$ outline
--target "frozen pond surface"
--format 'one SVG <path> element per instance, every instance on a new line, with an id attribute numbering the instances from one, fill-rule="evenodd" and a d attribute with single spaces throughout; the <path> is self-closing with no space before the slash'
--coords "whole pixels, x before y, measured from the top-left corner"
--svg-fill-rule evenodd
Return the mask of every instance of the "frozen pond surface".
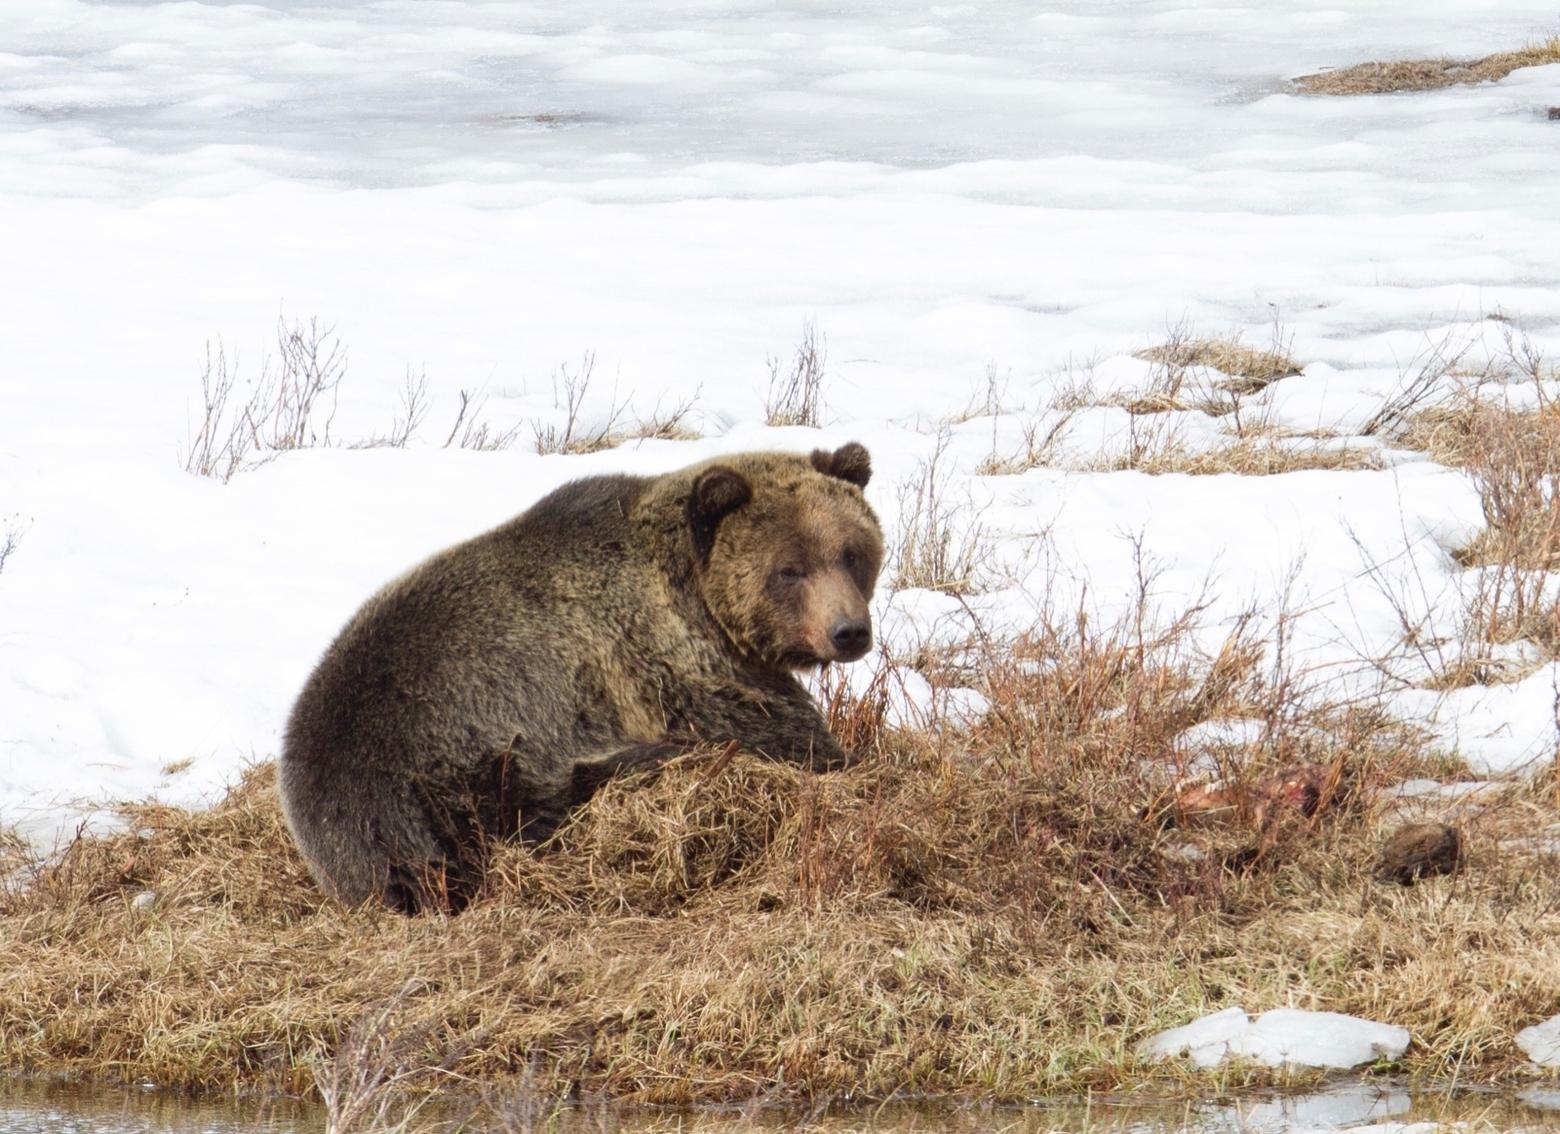
<path id="1" fill-rule="evenodd" d="M 718 1110 L 655 1113 L 596 1108 L 568 1109 L 549 1116 L 547 1110 L 517 1106 L 507 1121 L 481 1121 L 462 1127 L 471 1134 L 517 1134 L 522 1130 L 552 1130 L 560 1134 L 649 1134 L 670 1131 L 731 1134 L 808 1130 L 828 1134 L 913 1134 L 944 1130 L 964 1134 L 1046 1134 L 1050 1132 L 1158 1134 L 1291 1134 L 1353 1130 L 1371 1134 L 1449 1134 L 1454 1128 L 1484 1132 L 1560 1130 L 1560 1094 L 1535 1090 L 1524 1097 L 1420 1096 L 1378 1084 L 1344 1083 L 1314 1094 L 1265 1094 L 1201 1105 L 1157 1106 L 1113 1100 L 1066 1100 L 1034 1107 L 956 1107 L 895 1104 L 807 1115 L 764 1109 L 742 1113 Z M 145 1091 L 36 1086 L 13 1081 L 0 1088 L 0 1134 L 319 1134 L 326 1129 L 322 1111 L 296 1104 L 192 1101 Z M 411 1124 L 406 1134 L 453 1134 L 461 1119 L 444 1114 Z"/>
<path id="2" fill-rule="evenodd" d="M 0 124 L 34 159 L 3 174 L 12 187 L 54 195 L 62 167 L 96 171 L 85 191 L 139 199 L 175 188 L 201 193 L 261 176 L 369 187 L 636 177 L 702 162 L 866 162 L 921 169 L 985 160 L 1040 161 L 1054 175 L 1038 183 L 993 169 L 992 196 L 1064 196 L 1086 208 L 1125 172 L 1156 200 L 1180 208 L 1231 190 L 1230 175 L 1328 173 L 1336 190 L 1323 199 L 1264 178 L 1265 208 L 1360 209 L 1398 196 L 1476 204 L 1481 169 L 1539 187 L 1556 169 L 1552 147 L 1524 144 L 1542 113 L 1515 91 L 1300 105 L 1283 93 L 1292 76 L 1382 55 L 1466 55 L 1507 49 L 1540 34 L 1554 17 L 1551 4 L 1513 0 L 1471 22 L 1456 2 L 1399 7 L 1306 0 L 1281 6 L 1143 0 L 1121 3 L 795 3 L 779 9 L 747 0 L 679 0 L 659 5 L 391 1 L 369 4 L 275 0 L 262 4 L 16 0 L 0 60 Z M 1129 163 L 1106 178 L 1089 160 Z M 689 186 L 670 184 L 651 192 L 679 197 Z"/>

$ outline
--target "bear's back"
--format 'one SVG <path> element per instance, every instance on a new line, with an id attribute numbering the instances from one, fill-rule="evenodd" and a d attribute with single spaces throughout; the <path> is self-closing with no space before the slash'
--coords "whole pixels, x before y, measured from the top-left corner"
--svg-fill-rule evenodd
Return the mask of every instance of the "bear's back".
<path id="1" fill-rule="evenodd" d="M 602 476 L 566 484 L 511 521 L 435 555 L 383 588 L 353 616 L 326 652 L 301 693 L 289 721 L 284 754 L 329 764 L 350 751 L 354 765 L 403 762 L 394 749 L 444 747 L 463 733 L 482 732 L 482 722 L 508 728 L 517 698 L 550 684 L 559 675 L 559 654 L 581 641 L 573 620 L 621 600 L 620 578 L 636 552 L 627 514 L 646 483 L 640 477 Z"/>

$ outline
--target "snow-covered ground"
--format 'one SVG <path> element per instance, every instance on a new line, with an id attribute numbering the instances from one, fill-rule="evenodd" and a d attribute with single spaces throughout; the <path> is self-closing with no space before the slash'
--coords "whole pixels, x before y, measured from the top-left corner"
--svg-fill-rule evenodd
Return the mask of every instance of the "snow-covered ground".
<path id="1" fill-rule="evenodd" d="M 1466 478 L 1405 453 L 1386 453 L 1382 468 L 1242 479 L 1088 470 L 1131 444 L 1130 415 L 1115 405 L 1081 409 L 1060 434 L 1057 464 L 1006 477 L 975 475 L 1087 377 L 1099 403 L 1148 381 L 1150 365 L 1130 357 L 1180 324 L 1266 346 L 1276 322 L 1305 369 L 1257 398 L 1276 426 L 1351 436 L 1442 341 L 1492 340 L 1501 311 L 1551 354 L 1560 350 L 1560 129 L 1544 112 L 1560 102 L 1560 66 L 1524 70 L 1497 84 L 1415 95 L 1326 100 L 1289 94 L 1289 77 L 1365 59 L 1503 50 L 1557 31 L 1553 0 L 1510 0 L 1469 17 L 1466 3 L 1317 0 L 1258 6 L 1191 0 L 761 5 L 748 0 L 518 4 L 460 0 L 191 2 L 9 0 L 0 11 L 0 537 L 17 537 L 0 575 L 0 822 L 47 834 L 80 798 L 209 798 L 246 759 L 272 756 L 291 697 L 337 627 L 374 588 L 432 550 L 507 518 L 565 479 L 600 471 L 656 472 L 727 450 L 864 440 L 877 462 L 871 497 L 892 529 L 905 483 L 942 442 L 947 492 L 996 539 L 1001 578 L 974 600 L 994 622 L 1023 623 L 1048 585 L 1059 604 L 1083 591 L 1105 619 L 1132 601 L 1140 536 L 1166 610 L 1210 588 L 1209 635 L 1250 604 L 1273 610 L 1287 587 L 1298 654 L 1310 671 L 1361 692 L 1403 639 L 1397 602 L 1453 638 L 1464 573 L 1449 555 L 1482 524 Z M 256 379 L 278 323 L 319 316 L 351 352 L 328 447 L 286 453 L 223 484 L 183 470 L 209 341 Z M 1498 772 L 1554 756 L 1556 668 L 1545 664 L 1521 682 L 1452 693 L 1393 691 L 1397 711 L 1433 722 L 1478 768 Z M 559 424 L 557 374 L 595 358 L 584 418 L 648 418 L 692 399 L 697 441 L 637 441 L 594 455 L 536 455 L 530 423 Z M 765 428 L 770 356 L 785 364 L 809 322 L 828 341 L 823 430 Z M 485 392 L 488 422 L 522 428 L 520 444 L 497 453 L 442 448 L 461 390 Z M 407 370 L 427 375 L 431 412 L 406 449 L 345 447 L 390 430 Z M 950 605 L 937 595 L 885 592 L 880 612 L 889 639 L 927 633 Z M 1218 422 L 1176 414 L 1188 445 L 1214 444 Z"/>

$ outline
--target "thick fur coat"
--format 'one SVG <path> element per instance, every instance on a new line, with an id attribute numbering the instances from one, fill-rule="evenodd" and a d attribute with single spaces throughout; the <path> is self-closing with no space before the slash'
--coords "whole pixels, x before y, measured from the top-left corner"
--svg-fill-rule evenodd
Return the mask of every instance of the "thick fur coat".
<path id="1" fill-rule="evenodd" d="M 488 841 L 515 835 L 540 842 L 606 779 L 619 771 L 652 768 L 700 743 L 734 741 L 751 753 L 824 771 L 849 764 L 793 670 L 862 657 L 872 642 L 868 606 L 883 555 L 880 528 L 861 491 L 871 475 L 868 453 L 854 442 L 833 452 L 737 454 L 657 477 L 601 476 L 566 484 L 516 519 L 429 559 L 370 599 L 328 648 L 291 711 L 279 766 L 285 818 L 314 875 L 328 892 L 350 905 L 376 899 L 404 912 L 461 908 L 480 884 Z"/>

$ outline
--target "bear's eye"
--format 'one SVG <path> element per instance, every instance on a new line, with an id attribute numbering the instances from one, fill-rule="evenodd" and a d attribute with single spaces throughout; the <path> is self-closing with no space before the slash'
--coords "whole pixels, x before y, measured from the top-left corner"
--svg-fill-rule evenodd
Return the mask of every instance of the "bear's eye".
<path id="1" fill-rule="evenodd" d="M 805 572 L 801 567 L 793 565 L 781 566 L 777 573 L 780 578 L 791 581 L 799 580 L 805 577 Z"/>
<path id="2" fill-rule="evenodd" d="M 860 558 L 857 552 L 852 548 L 846 548 L 843 553 L 842 560 L 844 567 L 848 570 L 852 570 L 858 565 Z"/>

